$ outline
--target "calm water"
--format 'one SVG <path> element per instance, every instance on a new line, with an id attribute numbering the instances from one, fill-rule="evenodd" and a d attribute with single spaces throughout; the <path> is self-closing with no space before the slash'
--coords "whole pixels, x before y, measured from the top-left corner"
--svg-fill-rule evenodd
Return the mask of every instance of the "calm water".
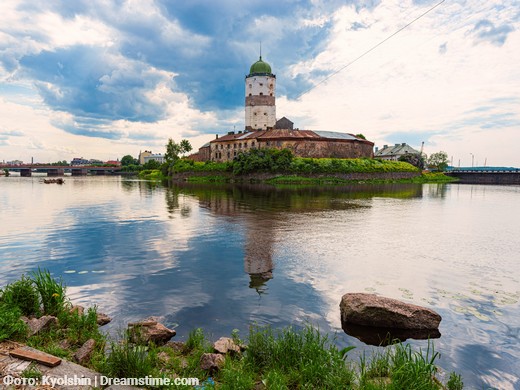
<path id="1" fill-rule="evenodd" d="M 66 185 L 42 184 L 40 178 L 1 177 L 0 182 L 0 286 L 38 267 L 49 269 L 53 275 L 63 277 L 74 303 L 95 305 L 116 319 L 109 329 L 114 332 L 127 322 L 152 315 L 163 316 L 165 324 L 176 328 L 180 340 L 193 328 L 202 327 L 215 339 L 237 328 L 246 337 L 249 324 L 295 325 L 316 324 L 323 332 L 338 333 L 338 345 L 357 345 L 356 354 L 371 348 L 340 330 L 339 300 L 345 292 L 372 292 L 433 308 L 442 315 L 441 336 L 434 344 L 442 356 L 438 363 L 444 370 L 462 372 L 467 388 L 519 389 L 520 357 L 520 254 L 520 186 L 419 185 L 363 185 L 329 188 L 276 188 L 264 186 L 217 186 L 185 185 L 168 188 L 142 181 L 113 177 L 66 178 Z M 417 347 L 427 346 L 425 340 L 408 340 Z"/>

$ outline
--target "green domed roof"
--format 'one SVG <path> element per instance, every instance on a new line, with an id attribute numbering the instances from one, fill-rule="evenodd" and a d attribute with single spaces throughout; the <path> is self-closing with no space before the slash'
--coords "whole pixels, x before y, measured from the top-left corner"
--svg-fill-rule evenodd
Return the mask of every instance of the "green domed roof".
<path id="1" fill-rule="evenodd" d="M 262 60 L 262 57 L 260 56 L 259 60 L 253 64 L 250 68 L 250 74 L 270 74 L 272 73 L 270 65 Z"/>

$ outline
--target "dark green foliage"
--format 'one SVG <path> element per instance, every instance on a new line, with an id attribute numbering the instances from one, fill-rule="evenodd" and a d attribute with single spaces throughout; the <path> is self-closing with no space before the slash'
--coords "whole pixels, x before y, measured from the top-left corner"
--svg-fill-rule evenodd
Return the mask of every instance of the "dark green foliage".
<path id="1" fill-rule="evenodd" d="M 26 378 L 38 379 L 39 381 L 42 377 L 42 373 L 33 361 L 26 369 L 22 371 L 21 376 L 21 377 Z"/>
<path id="2" fill-rule="evenodd" d="M 8 339 L 22 339 L 26 336 L 27 332 L 27 326 L 24 322 L 19 319 L 22 314 L 19 308 L 0 303 L 0 341 Z"/>
<path id="3" fill-rule="evenodd" d="M 253 172 L 283 172 L 288 170 L 294 157 L 292 152 L 288 149 L 261 148 L 259 149 L 252 149 L 249 151 L 241 153 L 233 160 L 233 173 L 237 175 L 245 174 Z"/>
<path id="4" fill-rule="evenodd" d="M 64 309 L 67 301 L 66 294 L 66 288 L 63 284 L 61 278 L 59 281 L 54 279 L 47 270 L 42 270 L 38 267 L 38 271 L 32 273 L 32 278 L 40 295 L 41 301 L 43 308 L 43 314 L 56 316 Z"/>
<path id="5" fill-rule="evenodd" d="M 355 137 L 366 140 L 366 138 L 363 134 L 359 133 L 360 134 L 356 134 Z"/>
<path id="6" fill-rule="evenodd" d="M 160 169 L 161 167 L 161 163 L 156 160 L 151 159 L 146 162 L 146 163 L 142 165 L 142 169 L 145 170 L 153 170 Z"/>
<path id="7" fill-rule="evenodd" d="M 32 280 L 23 275 L 20 279 L 6 286 L 1 293 L 0 301 L 6 305 L 19 308 L 22 314 L 26 316 L 36 315 L 39 313 L 40 305 L 38 292 Z"/>
<path id="8" fill-rule="evenodd" d="M 135 165 L 139 164 L 138 160 L 130 155 L 126 155 L 121 158 L 121 163 L 122 167 L 126 167 L 131 165 Z"/>
<path id="9" fill-rule="evenodd" d="M 325 173 L 341 173 L 345 174 L 352 173 L 364 173 L 387 172 L 416 172 L 417 168 L 405 162 L 391 161 L 364 158 L 356 159 L 347 159 L 325 158 L 316 159 L 312 158 L 295 158 L 291 164 L 288 171 L 295 174 L 302 173 Z"/>
<path id="10" fill-rule="evenodd" d="M 407 162 L 408 163 L 416 167 L 422 171 L 425 167 L 425 161 L 424 156 L 418 153 L 409 153 L 411 154 L 406 154 L 399 157 L 399 161 Z"/>

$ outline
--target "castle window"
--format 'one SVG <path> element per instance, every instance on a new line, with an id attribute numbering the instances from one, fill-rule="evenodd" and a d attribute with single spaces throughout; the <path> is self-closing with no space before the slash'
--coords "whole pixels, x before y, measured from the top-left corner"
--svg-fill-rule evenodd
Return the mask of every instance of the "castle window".
<path id="1" fill-rule="evenodd" d="M 231 145 L 229 144 L 227 144 L 227 148 L 230 149 Z"/>
<path id="2" fill-rule="evenodd" d="M 242 143 L 239 143 L 239 147 L 241 150 L 242 146 Z"/>
<path id="3" fill-rule="evenodd" d="M 230 156 L 230 152 L 227 153 L 227 157 L 229 160 Z"/>
<path id="4" fill-rule="evenodd" d="M 270 96 L 273 96 L 273 93 L 270 93 Z"/>
<path id="5" fill-rule="evenodd" d="M 252 93 L 249 93 L 249 96 L 252 96 Z"/>
<path id="6" fill-rule="evenodd" d="M 237 153 L 235 150 L 234 155 L 235 158 L 237 154 Z"/>
<path id="7" fill-rule="evenodd" d="M 267 114 L 268 113 L 264 112 L 264 116 L 267 116 Z"/>
<path id="8" fill-rule="evenodd" d="M 266 143 L 266 146 L 270 146 L 270 142 L 268 140 Z"/>
<path id="9" fill-rule="evenodd" d="M 261 92 L 258 94 L 261 96 L 263 96 L 263 93 Z"/>
<path id="10" fill-rule="evenodd" d="M 237 148 L 237 144 L 235 144 L 233 146 L 235 150 Z"/>
<path id="11" fill-rule="evenodd" d="M 255 143 L 253 140 L 251 147 L 254 148 L 255 147 Z"/>
<path id="12" fill-rule="evenodd" d="M 255 112 L 254 115 L 255 116 L 258 114 Z"/>
<path id="13" fill-rule="evenodd" d="M 252 84 L 249 84 L 249 88 L 252 88 Z"/>

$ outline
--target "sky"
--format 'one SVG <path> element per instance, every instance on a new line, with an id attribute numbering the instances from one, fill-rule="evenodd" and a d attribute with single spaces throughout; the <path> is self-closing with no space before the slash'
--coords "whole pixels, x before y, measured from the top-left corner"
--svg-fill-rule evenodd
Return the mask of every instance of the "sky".
<path id="1" fill-rule="evenodd" d="M 189 140 L 195 149 L 219 135 L 244 129 L 244 77 L 258 57 L 261 42 L 263 59 L 270 64 L 277 79 L 276 103 L 277 117 L 287 116 L 300 129 L 361 133 L 378 147 L 405 142 L 419 150 L 423 141 L 425 154 L 445 151 L 454 165 L 520 166 L 520 0 L 446 0 L 397 34 L 393 35 L 442 0 L 281 0 L 81 0 L 69 1 L 1 0 L 0 5 L 0 161 L 50 162 L 80 157 L 112 161 L 128 154 L 136 157 L 142 149 L 163 154 L 168 138 Z M 368 54 L 356 59 L 381 42 Z"/>

